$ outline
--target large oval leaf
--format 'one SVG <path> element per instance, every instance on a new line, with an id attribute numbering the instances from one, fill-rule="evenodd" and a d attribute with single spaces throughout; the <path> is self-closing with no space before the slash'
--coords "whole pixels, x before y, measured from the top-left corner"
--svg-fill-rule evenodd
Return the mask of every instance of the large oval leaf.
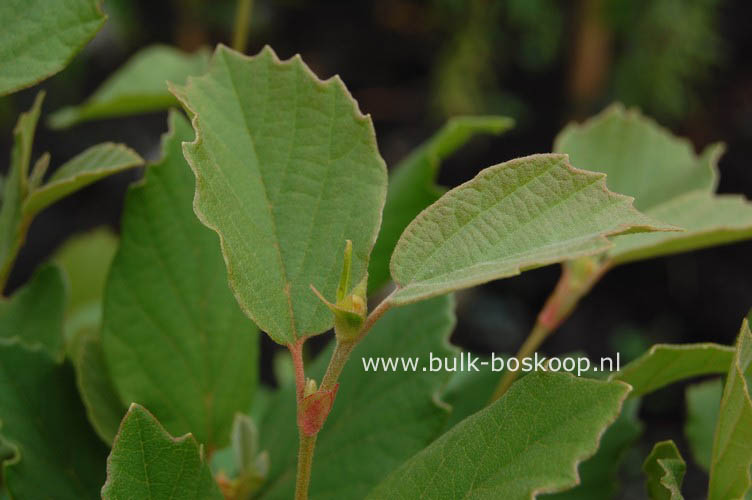
<path id="1" fill-rule="evenodd" d="M 517 159 L 485 169 L 472 180 L 450 191 L 419 215 L 404 231 L 394 251 L 391 262 L 392 277 L 401 288 L 390 299 L 396 303 L 407 303 L 455 290 L 518 274 L 524 270 L 581 256 L 598 253 L 610 247 L 607 235 L 672 227 L 654 221 L 634 209 L 631 198 L 610 192 L 605 186 L 604 175 L 575 169 L 569 163 L 566 155 L 542 154 Z"/>
<path id="2" fill-rule="evenodd" d="M 570 374 L 535 372 L 526 376 L 512 387 L 504 396 L 487 408 L 465 419 L 393 472 L 369 495 L 369 499 L 456 498 L 477 499 L 529 499 L 540 493 L 561 491 L 578 483 L 577 465 L 596 451 L 602 432 L 616 419 L 630 386 L 619 382 L 604 382 L 575 377 Z"/>
<path id="3" fill-rule="evenodd" d="M 220 447 L 228 442 L 234 413 L 249 406 L 257 381 L 258 336 L 255 327 L 240 311 L 229 289 L 216 235 L 199 223 L 192 210 L 193 178 L 181 152 L 181 141 L 192 139 L 190 124 L 177 112 L 170 115 L 170 131 L 163 140 L 164 158 L 159 164 L 148 166 L 144 182 L 131 188 L 126 197 L 122 226 L 121 244 L 112 264 L 104 297 L 102 345 L 112 380 L 123 402 L 147 405 L 172 434 L 193 433 L 199 441 L 210 447 Z"/>
<path id="4" fill-rule="evenodd" d="M 362 115 L 339 77 L 321 82 L 297 56 L 282 63 L 268 46 L 256 57 L 247 57 L 220 45 L 214 55 L 207 75 L 189 79 L 187 86 L 172 89 L 194 117 L 196 140 L 183 148 L 196 176 L 195 210 L 203 222 L 220 235 L 231 285 L 243 310 L 278 343 L 286 344 L 328 330 L 333 324 L 332 312 L 311 293 L 311 283 L 327 297 L 334 297 L 342 262 L 342 249 L 347 239 L 353 242 L 352 282 L 357 284 L 366 272 L 369 255 L 377 234 L 386 193 L 386 168 L 379 154 L 370 117 Z"/>

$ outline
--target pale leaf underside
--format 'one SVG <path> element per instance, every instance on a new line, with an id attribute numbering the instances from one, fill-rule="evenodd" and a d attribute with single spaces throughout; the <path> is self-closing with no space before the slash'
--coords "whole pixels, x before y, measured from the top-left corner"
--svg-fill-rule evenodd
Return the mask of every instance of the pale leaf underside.
<path id="1" fill-rule="evenodd" d="M 342 262 L 342 249 L 349 238 L 353 244 L 352 283 L 358 283 L 366 271 L 369 255 L 377 235 L 386 191 L 386 168 L 378 152 L 370 117 L 362 115 L 338 76 L 321 82 L 297 56 L 281 62 L 268 46 L 256 57 L 247 57 L 220 45 L 213 56 L 207 75 L 189 78 L 186 86 L 172 89 L 193 117 L 197 140 L 184 146 L 184 152 L 196 176 L 195 211 L 201 220 L 220 235 L 231 286 L 243 310 L 278 343 L 291 344 L 304 337 L 324 332 L 334 324 L 332 314 L 310 289 L 313 284 L 325 297 L 334 298 Z"/>
<path id="2" fill-rule="evenodd" d="M 524 270 L 578 257 L 602 252 L 612 246 L 606 236 L 637 231 L 670 230 L 677 228 L 657 222 L 634 209 L 631 198 L 610 192 L 605 186 L 604 175 L 578 170 L 569 164 L 566 155 L 542 154 L 517 159 L 485 169 L 472 180 L 450 191 L 423 212 L 407 227 L 396 247 L 391 262 L 392 277 L 401 288 L 391 299 L 395 304 L 407 303 L 454 290 L 517 274 Z"/>
<path id="3" fill-rule="evenodd" d="M 615 246 L 607 252 L 611 265 L 681 252 L 752 238 L 752 204 L 740 196 L 714 194 L 718 179 L 717 163 L 724 150 L 723 144 L 711 144 L 698 156 L 687 140 L 679 138 L 635 110 L 626 110 L 619 105 L 615 105 L 581 125 L 573 124 L 565 128 L 556 139 L 555 151 L 569 154 L 573 163 L 581 168 L 606 173 L 608 188 L 635 197 L 635 206 L 647 215 L 663 222 L 683 228 L 682 232 L 627 235 L 613 237 Z"/>

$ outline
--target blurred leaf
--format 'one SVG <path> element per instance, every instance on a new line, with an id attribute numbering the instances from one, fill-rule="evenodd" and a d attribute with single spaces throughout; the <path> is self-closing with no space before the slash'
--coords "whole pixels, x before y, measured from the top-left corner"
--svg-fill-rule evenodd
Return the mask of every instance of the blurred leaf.
<path id="1" fill-rule="evenodd" d="M 570 490 L 550 495 L 540 496 L 546 500 L 588 500 L 602 500 L 615 497 L 619 491 L 619 470 L 627 451 L 642 433 L 643 425 L 639 420 L 637 415 L 640 403 L 640 398 L 630 398 L 624 402 L 622 410 L 617 419 L 605 432 L 602 437 L 596 454 L 580 464 L 578 468 L 580 484 Z"/>
<path id="2" fill-rule="evenodd" d="M 117 432 L 121 420 L 126 412 L 126 407 L 119 399 L 111 378 L 105 359 L 100 338 L 95 334 L 88 334 L 81 339 L 73 361 L 76 371 L 77 386 L 87 412 L 87 416 L 95 431 L 104 442 L 111 445 Z"/>
<path id="3" fill-rule="evenodd" d="M 617 33 L 617 44 L 623 48 L 614 61 L 613 76 L 613 92 L 619 100 L 645 108 L 655 115 L 665 119 L 678 119 L 692 112 L 699 103 L 698 86 L 722 65 L 724 57 L 723 42 L 719 28 L 719 17 L 723 11 L 720 0 L 697 0 L 690 2 L 679 0 L 641 1 L 626 0 L 619 2 L 607 2 L 603 4 L 607 9 L 622 8 L 623 25 L 621 31 Z"/>
<path id="4" fill-rule="evenodd" d="M 540 493 L 561 491 L 578 483 L 576 465 L 596 452 L 601 434 L 617 416 L 629 389 L 626 384 L 591 380 L 562 373 L 534 372 L 522 378 L 501 398 L 485 409 L 464 420 L 394 471 L 367 498 L 484 498 L 529 499 Z"/>
<path id="5" fill-rule="evenodd" d="M 256 327 L 241 313 L 227 285 L 226 274 L 216 235 L 201 224 L 192 211 L 194 181 L 181 152 L 181 143 L 192 138 L 191 126 L 180 113 L 172 112 L 169 117 L 169 132 L 162 137 L 163 160 L 147 168 L 144 181 L 130 188 L 125 199 L 120 248 L 113 262 L 105 292 L 102 346 L 112 379 L 123 403 L 137 402 L 148 406 L 171 433 L 178 434 L 191 432 L 211 450 L 228 443 L 234 412 L 247 410 L 257 383 L 258 340 Z"/>
<path id="6" fill-rule="evenodd" d="M 134 55 L 119 69 L 115 72 L 81 105 L 63 108 L 50 115 L 48 124 L 53 128 L 66 128 L 83 122 L 106 118 L 112 118 L 162 110 L 178 104 L 176 99 L 168 90 L 167 81 L 183 84 L 188 76 L 201 74 L 206 71 L 209 55 L 208 50 L 202 49 L 193 54 L 188 54 L 169 46 L 155 45 L 144 48 Z"/>
<path id="7" fill-rule="evenodd" d="M 694 461 L 706 471 L 709 471 L 711 462 L 714 431 L 717 423 L 723 388 L 721 379 L 714 379 L 689 386 L 686 390 L 686 413 L 687 417 L 684 430 Z"/>
<path id="8" fill-rule="evenodd" d="M 696 155 L 688 142 L 675 136 L 635 110 L 626 110 L 617 104 L 581 125 L 569 124 L 556 139 L 555 150 L 569 154 L 571 162 L 582 168 L 606 173 L 609 188 L 635 197 L 635 206 L 653 218 L 686 229 L 681 232 L 629 235 L 613 237 L 614 247 L 606 253 L 610 263 L 617 264 L 732 242 L 752 237 L 752 204 L 740 196 L 714 194 L 718 179 L 717 162 L 723 151 L 722 145 L 710 145 L 701 155 Z"/>
<path id="9" fill-rule="evenodd" d="M 514 56 L 526 71 L 541 71 L 547 69 L 556 59 L 564 40 L 565 14 L 562 4 L 554 0 L 510 0 L 505 3 L 508 23 L 516 35 Z"/>
<path id="10" fill-rule="evenodd" d="M 633 388 L 632 397 L 650 393 L 680 380 L 702 375 L 717 374 L 727 372 L 731 364 L 734 353 L 734 349 L 730 347 L 711 343 L 701 343 L 699 344 L 684 344 L 680 345 L 660 344 L 653 345 L 648 352 L 630 363 L 611 376 L 611 380 L 620 380 L 630 384 Z"/>
<path id="11" fill-rule="evenodd" d="M 448 410 L 437 403 L 437 392 L 450 375 L 447 371 L 404 370 L 402 366 L 392 371 L 365 371 L 364 362 L 370 358 L 389 357 L 393 359 L 423 358 L 430 351 L 436 357 L 453 359 L 454 354 L 447 341 L 455 323 L 452 297 L 444 296 L 425 302 L 387 312 L 363 341 L 354 350 L 340 378 L 341 382 L 333 408 L 319 435 L 310 488 L 310 499 L 361 498 L 391 471 L 438 436 L 443 429 Z M 286 387 L 276 394 L 260 425 L 261 448 L 270 451 L 271 466 L 267 485 L 262 492 L 263 499 L 292 498 L 294 488 L 297 454 L 297 433 L 293 431 L 296 417 L 294 387 Z M 320 381 L 328 364 L 332 349 L 330 345 L 306 370 L 306 375 Z"/>
<path id="12" fill-rule="evenodd" d="M 76 156 L 57 169 L 46 183 L 30 192 L 23 204 L 23 215 L 27 218 L 31 218 L 51 204 L 68 195 L 103 178 L 126 169 L 143 165 L 143 160 L 136 152 L 121 144 L 103 143 L 89 148 Z"/>
<path id="13" fill-rule="evenodd" d="M 103 293 L 110 266 L 118 246 L 118 240 L 108 227 L 102 227 L 71 237 L 56 251 L 53 260 L 62 267 L 70 285 L 69 299 L 64 326 L 67 352 L 75 368 L 77 386 L 91 424 L 105 443 L 111 445 L 126 408 L 120 401 L 111 381 L 108 368 L 104 360 L 99 333 L 101 326 Z"/>
<path id="14" fill-rule="evenodd" d="M 650 498 L 654 500 L 683 500 L 680 489 L 686 470 L 686 464 L 673 441 L 669 440 L 656 443 L 643 465 L 643 470 L 647 476 L 646 485 Z"/>
<path id="15" fill-rule="evenodd" d="M 67 278 L 69 289 L 64 325 L 66 349 L 71 358 L 75 360 L 77 349 L 77 342 L 80 337 L 91 334 L 98 336 L 101 320 L 102 299 L 107 275 L 118 245 L 118 239 L 109 228 L 102 226 L 91 231 L 71 236 L 55 253 L 53 259 L 62 269 Z"/>
<path id="16" fill-rule="evenodd" d="M 451 155 L 475 135 L 480 133 L 501 134 L 513 126 L 513 120 L 505 117 L 491 116 L 462 116 L 449 119 L 445 125 L 435 134 L 394 167 L 389 179 L 387 195 L 383 213 L 381 229 L 370 259 L 368 271 L 369 279 L 369 292 L 377 291 L 390 280 L 389 269 L 389 260 L 400 235 L 410 222 L 425 208 L 437 200 L 446 190 L 442 187 L 435 184 L 442 161 Z"/>
<path id="17" fill-rule="evenodd" d="M 231 286 L 244 312 L 276 342 L 287 345 L 308 336 L 322 333 L 333 326 L 333 314 L 310 290 L 312 284 L 327 298 L 334 298 L 342 262 L 342 248 L 347 238 L 353 242 L 352 283 L 359 283 L 366 272 L 368 258 L 377 235 L 386 193 L 387 175 L 384 163 L 379 154 L 370 117 L 362 115 L 339 77 L 320 81 L 298 56 L 282 63 L 268 46 L 256 57 L 247 57 L 219 45 L 206 76 L 189 78 L 187 85 L 173 91 L 194 118 L 197 139 L 183 148 L 196 176 L 196 212 L 201 220 L 220 235 Z"/>
<path id="18" fill-rule="evenodd" d="M 752 335 L 747 321 L 745 320 L 740 331 L 733 360 L 728 372 L 722 398 L 714 440 L 710 472 L 710 480 L 708 497 L 710 500 L 734 498 L 743 498 L 752 485 L 750 470 L 752 462 L 752 397 L 749 384 L 752 379 Z"/>
<path id="19" fill-rule="evenodd" d="M 670 230 L 672 226 L 661 226 L 634 209 L 630 198 L 607 191 L 603 174 L 597 174 L 573 168 L 564 155 L 542 154 L 517 159 L 487 168 L 470 181 L 448 192 L 414 219 L 405 230 L 395 248 L 390 265 L 393 279 L 400 287 L 390 300 L 399 305 L 502 278 L 516 275 L 525 270 L 603 251 L 611 245 L 605 236 L 633 231 Z"/>
<path id="20" fill-rule="evenodd" d="M 22 206 L 28 191 L 28 173 L 31 157 L 33 138 L 40 113 L 42 102 L 45 96 L 44 92 L 39 92 L 30 110 L 20 115 L 14 129 L 14 140 L 12 148 L 8 174 L 3 183 L 3 195 L 0 207 L 0 294 L 1 294 L 8 276 L 21 244 L 24 233 L 22 213 Z"/>
<path id="21" fill-rule="evenodd" d="M 0 4 L 0 22 L 4 28 L 0 32 L 0 65 L 2 69 L 0 76 L 0 96 L 31 86 L 62 70 L 69 62 L 93 37 L 105 22 L 106 17 L 101 9 L 101 0 L 71 0 L 52 2 L 45 0 L 4 0 Z"/>
<path id="22" fill-rule="evenodd" d="M 63 333 L 62 328 L 66 298 L 66 289 L 60 269 L 56 265 L 45 264 L 38 269 L 27 284 L 20 289 L 7 301 L 0 300 L 0 342 L 17 338 L 25 347 L 42 348 L 53 358 L 61 361 L 63 354 Z"/>
<path id="23" fill-rule="evenodd" d="M 134 403 L 129 409 L 122 423 L 111 452 L 107 461 L 107 480 L 102 489 L 102 498 L 108 500 L 133 499 L 158 499 L 187 498 L 224 500 L 206 462 L 203 449 L 190 433 L 174 439 L 144 407 Z"/>
<path id="24" fill-rule="evenodd" d="M 118 238 L 108 226 L 101 226 L 89 231 L 72 236 L 60 247 L 55 252 L 53 259 L 62 269 L 68 278 L 70 287 L 67 314 L 74 314 L 77 309 L 88 306 L 92 302 L 101 302 L 109 268 L 118 246 Z"/>
<path id="25" fill-rule="evenodd" d="M 76 391 L 72 373 L 69 366 L 56 364 L 44 350 L 27 348 L 16 342 L 0 339 L 0 433 L 16 450 L 16 457 L 4 463 L 4 481 L 13 498 L 24 499 L 53 498 L 57 500 L 78 500 L 98 497 L 100 488 L 104 480 L 106 449 L 93 433 L 88 425 Z"/>

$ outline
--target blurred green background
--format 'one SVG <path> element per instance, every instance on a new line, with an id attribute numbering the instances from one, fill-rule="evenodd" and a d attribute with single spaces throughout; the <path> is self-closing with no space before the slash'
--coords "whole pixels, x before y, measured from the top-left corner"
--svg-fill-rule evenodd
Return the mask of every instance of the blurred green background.
<path id="1" fill-rule="evenodd" d="M 697 149 L 720 139 L 729 145 L 721 164 L 720 192 L 737 192 L 752 198 L 752 35 L 748 0 L 370 0 L 366 1 L 254 0 L 248 48 L 250 54 L 269 43 L 284 59 L 298 52 L 320 77 L 340 74 L 364 111 L 372 115 L 383 156 L 391 166 L 440 126 L 447 117 L 459 114 L 501 114 L 515 117 L 518 126 L 505 136 L 477 138 L 444 165 L 439 182 L 451 187 L 471 178 L 482 168 L 522 155 L 550 151 L 555 134 L 570 120 L 583 119 L 617 100 L 640 108 L 677 133 L 689 138 Z M 752 243 L 744 243 L 624 266 L 609 273 L 543 349 L 552 355 L 578 350 L 597 357 L 620 352 L 624 362 L 656 342 L 732 342 L 741 320 L 752 305 Z M 39 86 L 47 90 L 44 114 L 82 101 L 137 50 L 154 43 L 171 44 L 187 51 L 232 41 L 235 0 L 105 0 L 108 24 L 66 70 L 34 88 L 0 99 L 0 157 L 8 159 L 13 125 L 18 114 L 29 107 Z M 453 342 L 477 352 L 515 352 L 532 325 L 537 312 L 558 278 L 558 268 L 549 267 L 463 293 L 458 298 L 459 323 Z M 105 224 L 117 228 L 125 189 L 140 173 L 126 172 L 92 186 L 45 211 L 34 222 L 11 279 L 9 291 L 18 285 L 71 234 Z M 61 163 L 88 146 L 108 140 L 126 142 L 149 160 L 157 157 L 160 135 L 167 128 L 164 113 L 86 123 L 61 132 L 39 127 L 34 154 L 48 151 Z M 624 498 L 643 497 L 639 463 L 656 440 L 672 438 L 684 447 L 682 433 L 684 388 L 680 384 L 646 398 L 640 413 L 648 428 L 639 452 L 626 464 Z M 687 475 L 687 498 L 701 498 L 706 482 L 702 472 L 693 467 Z M 272 384 L 272 343 L 265 338 L 263 378 Z"/>

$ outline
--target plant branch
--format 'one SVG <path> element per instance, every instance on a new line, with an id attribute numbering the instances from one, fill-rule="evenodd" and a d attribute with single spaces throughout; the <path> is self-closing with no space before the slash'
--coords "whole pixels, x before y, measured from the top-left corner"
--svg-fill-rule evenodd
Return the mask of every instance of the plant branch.
<path id="1" fill-rule="evenodd" d="M 237 51 L 243 53 L 245 52 L 247 46 L 247 42 L 250 29 L 251 14 L 253 5 L 253 0 L 238 0 L 236 7 L 232 47 Z"/>
<path id="2" fill-rule="evenodd" d="M 536 323 L 515 357 L 520 363 L 522 359 L 533 355 L 542 344 L 571 314 L 582 297 L 587 294 L 611 266 L 607 263 L 599 263 L 591 258 L 584 258 L 562 265 L 562 274 L 555 288 L 537 317 Z M 514 371 L 506 370 L 489 401 L 489 404 L 499 399 L 509 388 L 517 378 L 519 370 Z"/>
<path id="3" fill-rule="evenodd" d="M 377 321 L 391 308 L 391 293 L 370 313 L 364 322 L 360 332 L 354 340 L 342 340 L 337 336 L 336 345 L 324 376 L 319 387 L 319 391 L 332 391 L 337 384 L 338 379 L 353 349 L 362 340 Z M 307 436 L 299 428 L 299 448 L 295 500 L 304 500 L 308 499 L 308 491 L 317 435 Z M 305 386 L 305 380 L 302 357 L 302 345 L 305 339 L 301 339 L 298 343 L 288 346 L 291 352 L 295 366 L 298 407 L 300 408 Z"/>

